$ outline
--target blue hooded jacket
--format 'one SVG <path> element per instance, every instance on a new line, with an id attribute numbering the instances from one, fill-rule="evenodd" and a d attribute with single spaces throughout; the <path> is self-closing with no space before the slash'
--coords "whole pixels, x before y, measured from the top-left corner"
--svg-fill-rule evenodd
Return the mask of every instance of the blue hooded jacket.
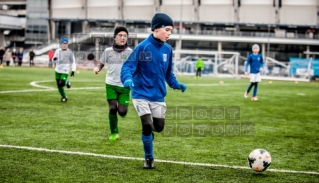
<path id="1" fill-rule="evenodd" d="M 132 99 L 143 99 L 154 102 L 164 102 L 164 98 L 167 94 L 165 81 L 171 88 L 175 89 L 179 89 L 180 85 L 176 79 L 172 71 L 172 47 L 168 44 L 164 42 L 161 42 L 155 39 L 152 34 L 138 45 L 130 55 L 123 65 L 121 71 L 121 81 L 124 85 L 125 80 L 132 79 L 134 86 L 132 90 Z"/>

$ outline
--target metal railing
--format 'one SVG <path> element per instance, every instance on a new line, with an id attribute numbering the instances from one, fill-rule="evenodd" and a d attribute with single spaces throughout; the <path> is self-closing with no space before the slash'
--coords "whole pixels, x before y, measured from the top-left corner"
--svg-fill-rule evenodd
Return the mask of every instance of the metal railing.
<path id="1" fill-rule="evenodd" d="M 185 35 L 202 35 L 223 36 L 227 36 L 248 37 L 262 37 L 279 38 L 300 39 L 319 39 L 319 35 L 314 35 L 312 36 L 308 34 L 304 33 L 305 34 L 300 34 L 287 32 L 286 34 L 282 35 L 275 35 L 277 34 L 273 32 L 267 33 L 269 32 L 259 32 L 239 31 L 233 31 L 213 30 L 198 30 L 200 31 L 187 30 L 183 29 L 181 33 Z M 92 27 L 91 29 L 90 27 L 90 32 L 113 32 L 115 28 L 113 28 Z M 134 33 L 150 33 L 150 28 L 128 28 L 128 31 Z M 174 34 L 179 34 L 179 30 L 174 28 L 173 33 Z"/>

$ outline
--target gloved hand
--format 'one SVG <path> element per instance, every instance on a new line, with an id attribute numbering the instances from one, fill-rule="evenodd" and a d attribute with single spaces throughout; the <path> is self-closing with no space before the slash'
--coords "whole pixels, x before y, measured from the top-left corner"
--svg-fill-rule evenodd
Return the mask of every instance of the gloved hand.
<path id="1" fill-rule="evenodd" d="M 185 84 L 179 83 L 179 88 L 177 88 L 183 92 L 187 89 L 187 86 Z"/>
<path id="2" fill-rule="evenodd" d="M 74 77 L 74 71 L 72 71 L 70 75 L 72 77 Z"/>
<path id="3" fill-rule="evenodd" d="M 125 79 L 124 86 L 124 87 L 129 88 L 132 90 L 132 89 L 134 86 L 133 81 L 130 79 L 126 80 Z"/>

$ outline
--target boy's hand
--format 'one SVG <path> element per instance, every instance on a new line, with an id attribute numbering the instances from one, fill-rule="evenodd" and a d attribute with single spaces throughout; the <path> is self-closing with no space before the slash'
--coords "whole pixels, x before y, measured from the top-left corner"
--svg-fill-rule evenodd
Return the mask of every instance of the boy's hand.
<path id="1" fill-rule="evenodd" d="M 248 75 L 248 72 L 245 72 L 245 75 Z"/>
<path id="2" fill-rule="evenodd" d="M 261 67 L 259 71 L 262 72 L 263 69 Z"/>
<path id="3" fill-rule="evenodd" d="M 97 68 L 95 68 L 94 71 L 95 74 L 98 74 L 99 73 L 99 69 Z"/>
<path id="4" fill-rule="evenodd" d="M 70 75 L 72 77 L 74 77 L 74 71 L 72 71 Z"/>
<path id="5" fill-rule="evenodd" d="M 134 86 L 133 81 L 130 79 L 129 79 L 125 81 L 123 85 L 124 85 L 125 88 L 130 88 L 132 91 L 132 89 Z"/>
<path id="6" fill-rule="evenodd" d="M 183 93 L 187 88 L 188 87 L 184 84 L 180 83 L 179 86 L 179 91 L 180 89 Z"/>

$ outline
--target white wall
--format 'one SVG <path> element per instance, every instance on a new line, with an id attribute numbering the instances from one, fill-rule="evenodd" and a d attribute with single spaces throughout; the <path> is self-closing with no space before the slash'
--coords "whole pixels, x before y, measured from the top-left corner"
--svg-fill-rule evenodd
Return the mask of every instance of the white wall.
<path id="1" fill-rule="evenodd" d="M 182 19 L 182 21 L 195 21 L 194 7 L 193 2 L 192 0 L 169 0 L 162 0 L 162 4 L 160 8 L 160 12 L 168 14 L 173 20 L 174 21 L 180 21 Z M 181 16 L 181 10 L 182 12 L 182 17 Z M 183 3 L 183 4 L 180 3 L 184 2 Z"/>
<path id="2" fill-rule="evenodd" d="M 155 13 L 155 2 L 152 0 L 123 0 L 123 19 L 134 20 L 143 20 L 150 21 Z"/>
<path id="3" fill-rule="evenodd" d="M 273 0 L 241 0 L 241 5 L 239 8 L 239 22 L 248 23 L 276 23 L 275 8 L 274 6 L 273 8 Z"/>
<path id="4" fill-rule="evenodd" d="M 200 5 L 199 8 L 199 21 L 202 21 L 207 22 L 205 21 L 212 22 L 234 22 L 234 13 L 233 0 L 202 0 Z"/>
<path id="5" fill-rule="evenodd" d="M 52 13 L 52 17 L 55 18 L 85 18 L 84 1 L 85 0 L 53 0 L 51 5 Z"/>
<path id="6" fill-rule="evenodd" d="M 92 19 L 119 19 L 118 6 L 118 0 L 103 0 L 105 1 L 97 0 L 88 0 L 87 3 L 87 18 Z"/>
<path id="7" fill-rule="evenodd" d="M 318 2 L 315 0 L 283 0 L 282 3 L 282 7 L 281 7 L 279 16 L 280 18 L 280 23 L 285 24 L 294 24 L 311 25 L 315 25 L 317 22 L 317 6 Z"/>

